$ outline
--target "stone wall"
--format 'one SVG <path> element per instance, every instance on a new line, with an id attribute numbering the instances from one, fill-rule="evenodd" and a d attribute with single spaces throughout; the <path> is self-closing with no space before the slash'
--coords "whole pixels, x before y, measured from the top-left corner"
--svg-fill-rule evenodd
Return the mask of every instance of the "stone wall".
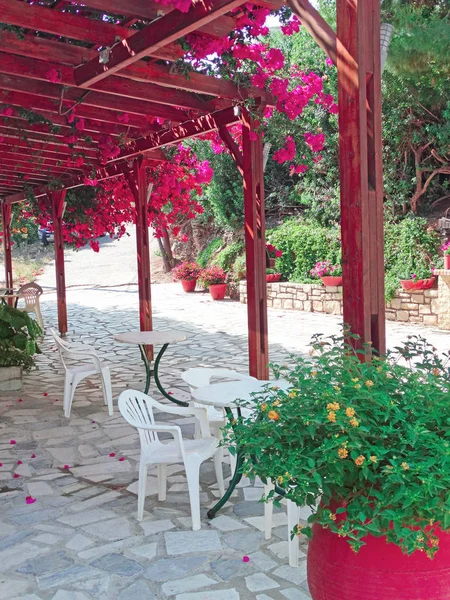
<path id="1" fill-rule="evenodd" d="M 441 289 L 444 282 L 439 280 L 439 288 L 413 292 L 399 290 L 391 301 L 386 304 L 386 318 L 390 320 L 433 326 L 438 326 L 443 329 L 450 329 L 450 292 L 446 284 L 445 288 L 446 296 Z M 308 312 L 319 312 L 342 315 L 342 287 L 325 287 L 321 284 L 303 284 L 287 282 L 267 283 L 267 301 L 270 308 L 290 309 Z M 247 300 L 245 281 L 240 281 L 240 301 L 246 304 Z M 445 302 L 441 301 L 445 296 Z"/>

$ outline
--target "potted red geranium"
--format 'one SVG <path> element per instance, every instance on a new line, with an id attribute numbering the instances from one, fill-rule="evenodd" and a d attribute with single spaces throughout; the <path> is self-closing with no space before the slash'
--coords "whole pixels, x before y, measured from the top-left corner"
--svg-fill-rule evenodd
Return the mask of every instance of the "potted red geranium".
<path id="1" fill-rule="evenodd" d="M 181 281 L 184 292 L 191 292 L 195 291 L 197 281 L 202 271 L 201 267 L 197 264 L 193 262 L 189 262 L 185 261 L 173 269 L 171 273 L 175 281 Z"/>
<path id="2" fill-rule="evenodd" d="M 273 269 L 275 266 L 275 262 L 276 258 L 280 258 L 283 254 L 281 250 L 277 249 L 276 247 L 269 243 L 267 243 L 266 246 L 266 267 L 271 268 Z"/>
<path id="3" fill-rule="evenodd" d="M 313 278 L 321 279 L 324 286 L 342 286 L 342 269 L 339 264 L 333 265 L 330 260 L 326 260 L 317 262 L 313 269 L 311 269 L 310 273 Z"/>
<path id="4" fill-rule="evenodd" d="M 436 278 L 433 274 L 433 270 L 429 267 L 417 267 L 416 271 L 411 274 L 409 278 L 400 279 L 400 283 L 403 289 L 409 291 L 415 291 L 429 289 L 433 287 Z"/>
<path id="5" fill-rule="evenodd" d="M 211 266 L 202 270 L 200 278 L 205 288 L 209 288 L 210 294 L 213 300 L 220 300 L 224 299 L 226 292 L 226 274 L 222 268 L 218 266 Z"/>
<path id="6" fill-rule="evenodd" d="M 450 270 L 450 241 L 447 241 L 442 245 L 441 250 L 443 251 L 444 257 L 444 269 L 449 270 Z"/>
<path id="7" fill-rule="evenodd" d="M 277 272 L 276 269 L 271 268 L 267 268 L 266 271 L 266 282 L 269 283 L 279 282 L 281 278 L 281 273 Z"/>

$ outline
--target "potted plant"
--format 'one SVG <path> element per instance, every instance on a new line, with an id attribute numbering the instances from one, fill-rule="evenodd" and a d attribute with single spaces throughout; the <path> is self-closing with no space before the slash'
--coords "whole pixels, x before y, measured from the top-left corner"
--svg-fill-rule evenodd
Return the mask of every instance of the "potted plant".
<path id="1" fill-rule="evenodd" d="M 450 268 L 450 241 L 447 241 L 442 245 L 441 250 L 443 251 L 444 259 L 444 269 L 449 270 Z"/>
<path id="2" fill-rule="evenodd" d="M 313 269 L 311 269 L 310 273 L 313 278 L 321 279 L 324 286 L 342 286 L 342 267 L 338 264 L 333 265 L 330 260 L 316 262 L 316 263 Z"/>
<path id="3" fill-rule="evenodd" d="M 274 268 L 275 264 L 276 258 L 280 258 L 283 254 L 281 250 L 277 249 L 276 247 L 269 243 L 267 243 L 266 246 L 266 267 L 270 268 Z"/>
<path id="4" fill-rule="evenodd" d="M 281 278 L 281 274 L 276 271 L 276 269 L 271 268 L 267 268 L 266 271 L 266 282 L 269 283 L 279 282 Z"/>
<path id="5" fill-rule="evenodd" d="M 433 274 L 433 270 L 427 266 L 417 266 L 416 271 L 410 274 L 409 278 L 400 279 L 400 283 L 403 289 L 409 291 L 415 291 L 429 289 L 433 287 L 436 278 Z"/>
<path id="6" fill-rule="evenodd" d="M 254 395 L 251 415 L 234 421 L 226 430 L 227 443 L 235 444 L 244 457 L 243 472 L 250 476 L 270 480 L 285 491 L 285 496 L 299 506 L 308 505 L 313 512 L 304 528 L 300 523 L 292 533 L 310 536 L 307 561 L 309 589 L 314 600 L 355 600 L 420 599 L 447 600 L 450 596 L 450 449 L 448 424 L 450 420 L 450 374 L 447 357 L 442 360 L 424 339 L 414 336 L 394 354 L 361 363 L 359 352 L 340 338 L 325 339 L 316 336 L 309 356 L 296 358 L 294 368 L 273 367 L 276 375 L 282 374 L 293 386 L 286 391 L 269 385 L 267 392 Z"/>
<path id="7" fill-rule="evenodd" d="M 181 281 L 184 292 L 194 292 L 196 287 L 197 280 L 200 276 L 202 269 L 197 263 L 185 261 L 180 264 L 171 271 L 174 281 Z"/>
<path id="8" fill-rule="evenodd" d="M 34 364 L 34 355 L 40 351 L 36 340 L 42 333 L 40 326 L 25 312 L 10 306 L 3 302 L 0 305 L 0 391 L 12 391 L 21 389 L 23 371 L 29 371 Z"/>
<path id="9" fill-rule="evenodd" d="M 209 288 L 210 294 L 213 300 L 223 300 L 226 293 L 226 274 L 220 266 L 211 266 L 202 270 L 201 275 L 201 281 L 205 288 Z"/>

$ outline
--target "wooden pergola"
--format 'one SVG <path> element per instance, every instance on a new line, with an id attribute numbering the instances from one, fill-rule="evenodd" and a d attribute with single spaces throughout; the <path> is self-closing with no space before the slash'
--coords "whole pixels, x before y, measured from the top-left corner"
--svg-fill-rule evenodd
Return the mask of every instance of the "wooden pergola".
<path id="1" fill-rule="evenodd" d="M 64 116 L 74 105 L 93 144 L 84 148 L 81 140 L 74 145 L 91 159 L 96 157 L 95 147 L 104 135 L 130 140 L 115 159 L 97 168 L 95 177 L 100 181 L 123 174 L 135 198 L 140 316 L 141 330 L 152 330 L 149 247 L 145 169 L 167 159 L 162 149 L 186 139 L 217 130 L 229 150 L 244 180 L 250 374 L 262 379 L 268 378 L 268 352 L 265 256 L 264 189 L 262 139 L 257 132 L 258 123 L 245 108 L 245 99 L 252 98 L 258 107 L 274 105 L 274 98 L 258 89 L 237 87 L 233 82 L 191 71 L 187 77 L 172 66 L 184 53 L 178 41 L 191 32 L 218 39 L 232 31 L 246 0 L 195 0 L 187 14 L 150 0 L 84 0 L 76 3 L 68 0 L 0 0 L 0 22 L 12 27 L 0 32 L 0 69 L 1 103 L 44 115 L 61 128 L 53 135 L 42 123 L 31 124 L 16 111 L 0 128 L 0 182 L 6 286 L 13 286 L 10 237 L 11 205 L 25 200 L 30 185 L 36 198 L 47 195 L 52 205 L 56 265 L 59 331 L 64 335 L 68 331 L 64 271 L 64 252 L 61 229 L 66 191 L 83 185 L 84 171 L 77 166 L 61 167 L 71 154 L 63 139 L 71 131 Z M 381 163 L 380 18 L 380 0 L 337 0 L 337 30 L 336 35 L 307 0 L 289 0 L 292 9 L 338 68 L 344 312 L 344 320 L 361 339 L 361 344 L 369 342 L 383 354 L 385 347 L 382 168 Z M 234 143 L 226 127 L 241 121 L 243 128 L 242 152 Z M 257 0 L 254 5 L 277 9 L 284 4 L 283 0 Z M 59 176 L 60 189 L 52 192 L 50 183 Z M 149 117 L 164 119 L 164 126 L 149 123 Z M 122 112 L 128 115 L 127 125 L 117 119 Z M 57 82 L 49 81 L 48 73 L 58 72 Z M 13 27 L 21 28 L 23 35 L 17 35 Z"/>

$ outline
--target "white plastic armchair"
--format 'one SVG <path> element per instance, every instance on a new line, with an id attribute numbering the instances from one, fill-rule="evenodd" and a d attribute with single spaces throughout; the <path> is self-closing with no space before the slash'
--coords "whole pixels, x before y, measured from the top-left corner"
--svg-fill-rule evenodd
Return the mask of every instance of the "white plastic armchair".
<path id="1" fill-rule="evenodd" d="M 64 401 L 64 413 L 66 418 L 70 418 L 70 414 L 76 387 L 83 379 L 96 374 L 100 375 L 102 391 L 103 392 L 104 402 L 108 407 L 109 415 L 113 416 L 113 404 L 110 372 L 108 367 L 101 362 L 96 352 L 92 347 L 79 345 L 72 347 L 58 335 L 54 329 L 50 329 L 51 333 L 58 347 L 61 361 L 65 370 Z M 74 360 L 82 363 L 73 366 L 68 364 L 66 360 Z"/>
<path id="2" fill-rule="evenodd" d="M 218 446 L 219 440 L 210 434 L 206 412 L 204 408 L 179 407 L 164 405 L 142 392 L 134 390 L 125 390 L 119 397 L 118 405 L 121 413 L 127 422 L 138 429 L 141 446 L 141 452 L 139 470 L 138 497 L 138 521 L 143 519 L 147 474 L 148 466 L 152 464 L 158 465 L 158 499 L 163 502 L 166 498 L 166 464 L 184 463 L 186 473 L 189 493 L 193 531 L 201 529 L 200 512 L 200 495 L 199 472 L 201 463 L 207 459 L 213 457 L 215 470 L 220 493 L 223 495 L 224 489 L 220 450 Z M 200 439 L 183 439 L 180 426 L 156 423 L 153 414 L 154 408 L 172 415 L 185 416 L 195 415 L 200 424 L 201 435 Z M 174 440 L 164 441 L 159 440 L 158 433 L 169 433 Z"/>

